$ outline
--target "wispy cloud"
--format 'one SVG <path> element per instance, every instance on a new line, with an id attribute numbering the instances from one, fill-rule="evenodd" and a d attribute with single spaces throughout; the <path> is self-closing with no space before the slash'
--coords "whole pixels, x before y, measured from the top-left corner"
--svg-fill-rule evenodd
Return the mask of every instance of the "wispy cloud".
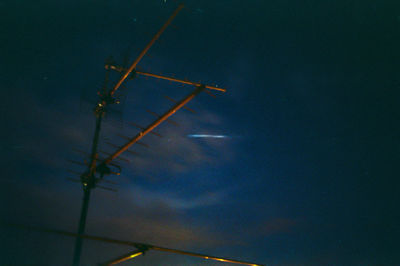
<path id="1" fill-rule="evenodd" d="M 129 156 L 133 162 L 127 166 L 136 173 L 153 175 L 166 172 L 170 174 L 179 174 L 187 172 L 196 167 L 218 161 L 220 165 L 232 159 L 234 152 L 229 142 L 217 143 L 215 139 L 202 139 L 188 138 L 187 134 L 194 129 L 197 131 L 209 131 L 223 126 L 223 122 L 221 118 L 216 115 L 209 112 L 204 112 L 204 114 L 189 115 L 185 114 L 181 114 L 175 119 L 179 122 L 180 127 L 164 124 L 157 131 L 163 135 L 163 139 L 148 135 L 143 138 L 143 142 L 150 143 L 150 148 L 144 148 L 138 145 L 132 146 L 131 150 L 139 153 L 139 156 Z M 138 133 L 131 130 L 131 132 L 124 135 L 133 136 Z M 123 141 L 119 140 L 118 145 L 122 145 Z"/>
<path id="2" fill-rule="evenodd" d="M 180 197 L 172 192 L 163 193 L 138 187 L 123 189 L 118 197 L 103 192 L 97 200 L 97 204 L 109 210 L 107 215 L 99 211 L 92 212 L 93 221 L 97 221 L 89 226 L 92 233 L 99 232 L 105 233 L 108 235 L 125 239 L 133 239 L 139 242 L 148 242 L 161 245 L 181 247 L 215 246 L 225 244 L 227 237 L 214 230 L 212 224 L 208 221 L 204 220 L 194 223 L 189 221 L 185 213 L 188 209 L 203 208 L 220 203 L 225 196 L 225 192 L 204 193 L 199 195 L 195 195 L 191 198 Z M 113 206 L 118 206 L 118 209 L 112 210 Z"/>
<path id="3" fill-rule="evenodd" d="M 20 139 L 14 136 L 2 148 L 4 152 L 11 151 L 14 157 L 9 159 L 15 161 L 28 160 L 38 166 L 62 169 L 72 168 L 77 171 L 83 171 L 82 167 L 69 164 L 66 159 L 72 159 L 76 161 L 87 159 L 88 155 L 77 153 L 74 148 L 89 153 L 94 125 L 94 118 L 92 112 L 77 112 L 77 102 L 72 109 L 70 104 L 62 101 L 56 109 L 52 106 L 41 103 L 37 96 L 33 94 L 26 98 L 24 104 L 30 108 L 30 112 L 21 112 L 22 107 L 11 105 L 10 120 L 27 128 L 27 130 L 19 128 L 16 135 L 21 135 Z M 145 176 L 157 176 L 161 173 L 166 173 L 172 175 L 186 173 L 197 167 L 217 162 L 221 165 L 232 159 L 235 153 L 229 142 L 221 139 L 207 138 L 196 139 L 186 137 L 191 132 L 205 132 L 216 133 L 211 135 L 219 135 L 218 130 L 224 126 L 225 122 L 220 116 L 204 108 L 197 102 L 195 107 L 200 110 L 197 114 L 190 114 L 180 110 L 173 118 L 181 125 L 178 127 L 165 123 L 155 130 L 165 136 L 161 138 L 150 135 L 144 137 L 143 142 L 150 144 L 150 149 L 135 144 L 130 150 L 140 153 L 136 157 L 126 153 L 122 157 L 129 157 L 131 163 L 120 162 L 125 173 L 130 172 Z M 107 117 L 101 134 L 100 149 L 111 153 L 116 149 L 106 145 L 103 138 L 108 138 L 117 145 L 122 145 L 126 140 L 115 136 L 119 133 L 132 138 L 139 131 L 128 127 L 122 128 Z M 149 117 L 148 122 L 142 125 L 149 124 L 155 118 Z"/>
<path id="4" fill-rule="evenodd" d="M 78 117 L 76 113 L 70 111 L 71 105 L 61 102 L 57 109 L 49 105 L 42 104 L 40 100 L 37 96 L 28 93 L 24 99 L 24 106 L 18 105 L 10 105 L 4 115 L 10 123 L 8 126 L 13 127 L 13 134 L 8 136 L 8 141 L 4 143 L 1 148 L 11 150 L 9 154 L 13 154 L 13 158 L 5 158 L 16 161 L 19 160 L 30 161 L 39 166 L 61 167 L 66 165 L 65 157 L 68 153 L 72 153 L 71 147 L 86 147 L 90 142 L 91 135 L 87 130 L 87 120 L 93 116 L 89 113 L 80 113 Z"/>
<path id="5" fill-rule="evenodd" d="M 252 226 L 247 227 L 242 233 L 242 239 L 254 239 L 263 238 L 271 236 L 291 233 L 300 226 L 300 220 L 295 218 L 273 217 L 265 219 L 256 221 L 253 222 Z"/>
<path id="6" fill-rule="evenodd" d="M 198 208 L 210 206 L 220 204 L 224 201 L 229 194 L 229 190 L 227 189 L 211 191 L 204 192 L 199 194 L 195 194 L 188 197 L 179 196 L 173 191 L 166 192 L 162 192 L 155 190 L 146 189 L 142 187 L 136 186 L 132 186 L 128 188 L 130 189 L 125 189 L 121 192 L 128 197 L 132 198 L 132 201 L 136 204 L 140 206 L 147 206 L 152 205 L 163 204 L 167 206 L 168 208 L 178 210 L 185 210 Z"/>
<path id="7" fill-rule="evenodd" d="M 291 231 L 298 225 L 298 221 L 293 219 L 283 218 L 272 218 L 274 219 L 269 219 L 263 222 L 259 225 L 259 233 L 262 235 L 269 235 L 283 233 L 287 233 Z"/>

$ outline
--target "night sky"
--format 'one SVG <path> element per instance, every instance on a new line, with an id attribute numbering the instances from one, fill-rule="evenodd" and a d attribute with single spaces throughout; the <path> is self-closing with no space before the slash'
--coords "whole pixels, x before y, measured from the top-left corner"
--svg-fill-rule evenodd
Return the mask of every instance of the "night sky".
<path id="1" fill-rule="evenodd" d="M 349 1 L 186 0 L 184 8 L 139 64 L 137 69 L 201 82 L 226 88 L 227 93 L 213 92 L 215 99 L 204 92 L 187 105 L 197 113 L 180 110 L 172 118 L 180 127 L 165 123 L 155 130 L 164 137 L 149 135 L 142 140 L 151 147 L 135 145 L 130 149 L 139 155 L 123 154 L 131 163 L 121 162 L 122 174 L 106 178 L 119 184 L 105 186 L 116 189 L 118 193 L 97 189 L 92 191 L 86 233 L 272 265 L 400 265 L 399 192 L 400 111 L 399 106 L 400 73 L 400 1 Z M 75 150 L 90 151 L 95 119 L 92 110 L 104 81 L 104 64 L 109 55 L 120 65 L 127 59 L 131 63 L 177 7 L 177 2 L 171 0 L 51 1 L 2 0 L 0 4 L 1 155 L 2 161 L 0 214 L 3 221 L 77 232 L 83 192 L 81 185 L 66 178 L 80 178 L 67 170 L 83 173 L 85 167 L 72 164 L 67 160 L 83 161 L 88 156 Z M 122 102 L 107 114 L 101 136 L 101 151 L 114 151 L 105 141 L 121 145 L 126 141 L 117 135 L 133 136 L 139 131 L 128 122 L 146 126 L 155 119 L 146 109 L 162 114 L 172 105 L 164 96 L 178 100 L 190 93 L 194 88 L 142 77 L 125 82 L 118 96 Z M 1 226 L 0 231 L 2 265 L 72 265 L 74 238 Z M 229 265 L 200 259 L 151 251 L 122 265 Z M 131 250 L 127 247 L 84 240 L 82 265 L 92 265 L 109 260 Z M 224 135 L 226 138 L 192 138 L 193 134 Z M 119 78 L 118 73 L 112 73 L 111 85 Z"/>

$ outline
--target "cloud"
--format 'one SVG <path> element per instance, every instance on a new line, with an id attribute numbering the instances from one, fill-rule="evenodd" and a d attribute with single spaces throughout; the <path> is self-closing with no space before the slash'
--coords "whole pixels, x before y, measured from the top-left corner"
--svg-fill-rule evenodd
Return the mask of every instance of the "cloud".
<path id="1" fill-rule="evenodd" d="M 227 242 L 227 237 L 214 230 L 212 224 L 205 220 L 190 222 L 191 218 L 186 213 L 189 209 L 202 208 L 212 205 L 219 204 L 221 199 L 223 199 L 225 192 L 204 193 L 187 199 L 179 197 L 172 192 L 160 192 L 148 190 L 136 186 L 132 188 L 126 188 L 119 192 L 118 197 L 114 194 L 98 192 L 93 200 L 97 206 L 102 206 L 108 212 L 90 209 L 91 215 L 90 221 L 96 221 L 88 225 L 88 232 L 94 234 L 101 234 L 117 238 L 160 245 L 184 248 L 222 245 Z"/>
<path id="2" fill-rule="evenodd" d="M 185 211 L 189 208 L 197 208 L 210 204 L 214 204 L 215 196 L 200 195 L 200 201 L 190 200 L 185 206 L 184 199 L 176 197 L 169 201 L 156 193 L 148 194 L 135 194 L 136 192 L 145 193 L 138 190 L 131 189 L 129 195 L 125 192 L 117 194 L 106 192 L 96 189 L 92 194 L 89 209 L 86 228 L 86 234 L 108 237 L 116 239 L 152 244 L 166 247 L 203 252 L 205 249 L 209 253 L 214 254 L 214 248 L 232 244 L 230 238 L 215 229 L 207 218 L 201 218 L 195 222 L 186 216 Z M 1 205 L 2 212 L 6 217 L 10 217 L 10 221 L 27 225 L 58 229 L 76 232 L 78 226 L 81 195 L 80 188 L 73 191 L 67 189 L 63 190 L 55 190 L 47 185 L 31 185 L 29 189 L 16 183 L 7 200 L 14 200 L 14 206 Z M 74 243 L 73 239 L 45 233 L 26 234 L 22 229 L 21 233 L 25 233 L 23 247 L 31 250 L 35 244 L 34 250 L 47 249 L 58 251 L 53 253 L 47 252 L 45 261 L 69 260 L 72 253 Z M 94 241 L 84 241 L 84 259 L 90 260 L 90 264 L 97 263 L 127 252 L 119 251 L 109 244 L 98 243 Z M 93 244 L 95 248 L 99 245 L 104 246 L 103 253 L 91 256 Z M 43 260 L 40 254 L 32 254 L 31 261 L 35 262 Z M 55 248 L 53 243 L 62 244 L 64 254 L 61 260 L 59 252 L 61 248 Z M 160 263 L 155 252 L 145 260 L 157 260 L 156 264 Z M 162 261 L 166 254 L 160 254 Z M 15 199 L 15 193 L 18 193 L 19 197 Z M 125 248 L 123 245 L 115 248 Z M 98 247 L 93 251 L 98 252 Z M 116 251 L 118 255 L 113 255 Z"/>
<path id="3" fill-rule="evenodd" d="M 30 161 L 38 166 L 55 167 L 64 167 L 68 164 L 65 159 L 69 157 L 76 156 L 71 149 L 73 147 L 80 148 L 89 146 L 91 139 L 91 134 L 87 130 L 87 121 L 93 117 L 88 113 L 78 115 L 70 111 L 72 105 L 61 101 L 57 109 L 53 106 L 43 104 L 39 98 L 28 91 L 24 97 L 23 103 L 11 104 L 7 107 L 7 111 L 4 115 L 9 124 L 7 127 L 11 127 L 13 134 L 9 135 L 7 141 L 3 142 L 2 148 L 11 152 L 5 160 L 16 161 Z"/>
<path id="4" fill-rule="evenodd" d="M 87 233 L 97 235 L 168 246 L 187 247 L 215 246 L 225 243 L 225 237 L 212 229 L 212 224 L 206 221 L 189 222 L 185 212 L 189 209 L 205 207 L 216 204 L 223 198 L 224 192 L 205 193 L 187 200 L 170 193 L 160 193 L 139 188 L 123 189 L 119 194 L 105 192 L 98 189 L 93 191 L 90 203 L 87 224 Z M 24 223 L 28 225 L 34 225 L 70 231 L 75 231 L 78 225 L 81 196 L 81 192 L 78 187 L 72 191 L 68 189 L 56 190 L 51 186 L 30 184 L 29 189 L 19 184 L 9 184 L 8 188 L 12 187 L 13 193 L 3 191 L 3 196 L 14 200 L 14 205 L 11 207 L 6 204 L 1 204 L 1 209 L 11 222 Z M 21 196 L 17 200 L 12 197 L 16 193 Z"/>
<path id="5" fill-rule="evenodd" d="M 75 231 L 78 224 L 82 193 L 79 184 L 65 184 L 62 176 L 66 175 L 65 170 L 68 166 L 67 158 L 81 160 L 84 156 L 73 152 L 74 147 L 89 152 L 94 126 L 94 116 L 89 112 L 84 114 L 71 111 L 71 106 L 66 102 L 60 102 L 56 109 L 54 105 L 42 103 L 36 95 L 30 95 L 23 104 L 30 108 L 28 113 L 21 104 L 14 106 L 7 120 L 14 121 L 13 125 L 23 125 L 6 145 L 7 149 L 17 146 L 9 160 L 16 162 L 27 159 L 31 165 L 20 170 L 10 168 L 9 172 L 12 179 L 6 180 L 3 197 L 15 202 L 12 206 L 2 205 L 3 213 L 7 213 L 14 221 L 36 225 Z M 214 247 L 232 243 L 229 237 L 217 231 L 207 217 L 201 217 L 194 222 L 187 213 L 193 210 L 217 205 L 226 200 L 230 190 L 218 189 L 183 196 L 173 191 L 159 191 L 137 186 L 130 186 L 125 189 L 121 189 L 117 195 L 97 189 L 92 194 L 87 223 L 88 233 L 185 249 L 208 246 Z M 164 123 L 157 131 L 164 135 L 161 139 L 150 135 L 146 136 L 143 141 L 151 144 L 149 150 L 137 145 L 131 149 L 141 154 L 132 158 L 132 164 L 123 163 L 123 176 L 131 176 L 132 172 L 163 177 L 160 173 L 174 174 L 179 173 L 188 173 L 194 168 L 216 163 L 221 164 L 229 160 L 233 154 L 228 142 L 219 143 L 214 140 L 193 140 L 185 136 L 193 132 L 209 132 L 219 134 L 218 130 L 224 123 L 222 118 L 212 112 L 202 111 L 195 115 L 180 112 L 172 118 L 179 123 L 181 127 L 175 127 Z M 110 134 L 122 131 L 116 126 L 105 125 L 102 135 L 118 140 Z M 42 175 L 39 181 L 33 178 L 32 172 Z M 27 182 L 21 183 L 21 178 L 26 176 Z M 130 131 L 126 135 L 135 135 Z M 51 183 L 49 177 L 55 178 Z"/>
<path id="6" fill-rule="evenodd" d="M 90 230 L 101 232 L 108 232 L 107 235 L 117 236 L 124 239 L 130 239 L 139 242 L 141 242 L 172 247 L 186 247 L 217 246 L 222 244 L 225 242 L 223 237 L 215 232 L 210 231 L 207 226 L 190 225 L 178 219 L 174 219 L 173 216 L 168 219 L 156 219 L 153 217 L 140 216 L 141 212 L 140 211 L 135 214 L 126 215 L 122 217 L 114 217 L 107 219 L 107 228 L 99 228 L 99 225 L 93 226 Z"/>
<path id="7" fill-rule="evenodd" d="M 264 236 L 272 235 L 274 234 L 287 233 L 291 232 L 298 224 L 298 221 L 294 219 L 282 218 L 274 218 L 263 221 L 258 227 L 258 233 Z"/>
<path id="8" fill-rule="evenodd" d="M 4 153 L 11 154 L 8 158 L 9 161 L 28 161 L 38 167 L 50 167 L 65 172 L 67 168 L 80 172 L 85 168 L 69 164 L 67 159 L 81 162 L 89 156 L 94 126 L 94 117 L 92 112 L 77 112 L 78 102 L 72 104 L 67 101 L 60 101 L 56 109 L 54 104 L 45 103 L 39 96 L 29 92 L 24 98 L 24 104 L 10 104 L 5 107 L 11 112 L 5 112 L 6 120 L 11 121 L 10 131 L 15 132 L 1 147 Z M 231 160 L 234 156 L 234 150 L 227 139 L 191 139 L 186 137 L 189 133 L 204 132 L 212 134 L 221 134 L 220 129 L 224 127 L 225 122 L 220 116 L 208 110 L 196 101 L 196 110 L 200 111 L 195 114 L 190 114 L 181 110 L 171 118 L 181 126 L 176 127 L 165 122 L 155 129 L 165 137 L 159 138 L 150 134 L 144 137 L 142 141 L 151 145 L 149 149 L 143 147 L 139 145 L 133 145 L 131 149 L 140 155 L 133 156 L 127 153 L 122 154 L 122 157 L 129 157 L 131 163 L 120 162 L 124 173 L 131 173 L 146 176 L 158 176 L 163 173 L 171 175 L 184 174 L 196 168 L 217 163 L 221 165 Z M 127 140 L 117 137 L 117 133 L 130 137 L 135 136 L 139 131 L 129 127 L 127 122 L 124 130 L 121 124 L 112 120 L 112 116 L 106 116 L 101 133 L 100 150 L 110 152 L 114 152 L 115 148 L 109 146 L 104 143 L 104 138 L 110 139 L 112 143 L 123 145 Z M 150 124 L 155 117 L 148 117 L 147 122 L 142 125 Z M 73 150 L 78 149 L 87 153 L 85 154 L 79 153 Z M 26 112 L 26 107 L 29 107 L 29 112 Z"/>
<path id="9" fill-rule="evenodd" d="M 207 111 L 201 114 L 191 115 L 182 113 L 172 119 L 178 122 L 180 126 L 178 127 L 165 123 L 155 130 L 164 136 L 161 138 L 155 137 L 150 134 L 144 137 L 142 141 L 150 145 L 150 148 L 144 148 L 137 144 L 134 145 L 129 149 L 140 154 L 132 157 L 127 153 L 123 154 L 122 157 L 127 157 L 131 160 L 131 164 L 124 164 L 124 169 L 132 170 L 134 173 L 144 175 L 156 175 L 162 173 L 167 173 L 172 175 L 185 173 L 203 165 L 216 163 L 223 164 L 232 159 L 234 155 L 234 151 L 230 146 L 229 140 L 213 139 L 193 139 L 187 137 L 188 133 L 193 132 L 207 132 L 219 130 L 224 125 L 222 119 L 217 115 Z M 131 131 L 123 134 L 130 137 L 135 136 L 139 131 Z M 113 140 L 117 145 L 121 145 L 127 141 L 114 138 Z M 116 135 L 117 131 L 108 135 Z"/>
<path id="10" fill-rule="evenodd" d="M 142 206 L 147 206 L 161 203 L 165 205 L 170 209 L 181 210 L 186 210 L 204 207 L 221 204 L 226 198 L 229 194 L 228 189 L 209 191 L 198 194 L 193 194 L 189 197 L 181 197 L 177 195 L 174 191 L 161 192 L 156 190 L 152 190 L 146 189 L 142 187 L 136 186 L 132 186 L 128 189 L 120 191 L 126 195 L 135 195 L 131 198 L 137 205 Z"/>

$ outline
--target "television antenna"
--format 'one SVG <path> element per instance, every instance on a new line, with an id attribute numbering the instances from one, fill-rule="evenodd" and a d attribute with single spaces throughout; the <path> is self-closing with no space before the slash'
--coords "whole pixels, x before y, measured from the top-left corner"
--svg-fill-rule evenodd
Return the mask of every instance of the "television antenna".
<path id="1" fill-rule="evenodd" d="M 89 161 L 85 162 L 86 170 L 83 174 L 79 174 L 80 179 L 71 179 L 71 180 L 82 184 L 83 192 L 83 197 L 78 230 L 77 234 L 60 231 L 48 230 L 47 231 L 76 237 L 74 250 L 73 265 L 79 266 L 82 249 L 83 239 L 93 239 L 104 241 L 106 238 L 94 237 L 85 235 L 85 230 L 91 191 L 96 187 L 108 190 L 114 190 L 100 184 L 107 181 L 103 177 L 113 174 L 119 175 L 121 171 L 121 167 L 114 161 L 117 159 L 124 159 L 120 156 L 125 152 L 132 152 L 128 150 L 133 144 L 140 144 L 140 140 L 149 133 L 158 134 L 152 131 L 159 125 L 183 107 L 196 96 L 201 92 L 205 91 L 210 94 L 210 90 L 225 92 L 226 90 L 218 87 L 176 78 L 137 70 L 137 66 L 144 56 L 182 9 L 184 5 L 180 4 L 178 7 L 145 47 L 129 68 L 125 68 L 108 61 L 105 66 L 106 72 L 106 81 L 103 89 L 98 92 L 99 98 L 94 109 L 96 120 Z M 107 111 L 108 107 L 114 104 L 118 104 L 115 94 L 128 77 L 134 79 L 138 75 L 194 86 L 196 88 L 185 97 L 179 101 L 174 101 L 174 105 L 162 115 L 157 115 L 156 119 L 146 127 L 141 127 L 140 132 L 131 138 L 127 137 L 127 142 L 121 146 L 110 143 L 115 148 L 114 152 L 108 154 L 104 160 L 99 157 L 99 147 L 100 134 L 103 118 Z M 125 243 L 138 248 L 133 253 L 129 253 L 110 261 L 105 265 L 110 265 L 115 264 L 142 254 L 149 250 L 156 250 L 222 261 L 250 265 L 257 265 L 239 261 L 210 256 L 184 251 L 161 247 L 148 244 L 129 242 L 125 241 Z M 107 88 L 108 77 L 110 70 L 119 72 L 121 76 L 116 84 L 110 89 Z"/>

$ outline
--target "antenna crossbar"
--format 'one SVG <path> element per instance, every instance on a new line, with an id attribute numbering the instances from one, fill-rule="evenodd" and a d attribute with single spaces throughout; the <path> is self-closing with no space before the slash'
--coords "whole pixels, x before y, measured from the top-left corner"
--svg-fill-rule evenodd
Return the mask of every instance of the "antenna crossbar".
<path id="1" fill-rule="evenodd" d="M 161 75 L 151 73 L 147 72 L 140 71 L 136 71 L 135 73 L 140 75 L 152 77 L 160 79 L 168 80 L 169 81 L 176 82 L 184 84 L 196 86 L 200 86 L 202 84 L 200 83 L 186 80 L 178 79 L 173 77 L 169 77 Z M 221 88 L 209 85 L 205 85 L 205 88 L 222 92 L 226 92 L 226 89 Z"/>
<path id="2" fill-rule="evenodd" d="M 136 71 L 133 73 L 140 75 L 156 78 L 170 81 L 194 86 L 200 86 L 201 84 L 202 83 L 179 79 L 172 77 L 165 76 L 142 71 Z M 114 65 L 108 64 L 106 64 L 105 67 L 107 69 L 111 69 L 120 72 L 128 71 L 122 67 Z M 205 85 L 205 88 L 222 92 L 226 92 L 226 89 L 221 88 L 214 86 L 209 85 Z"/>

